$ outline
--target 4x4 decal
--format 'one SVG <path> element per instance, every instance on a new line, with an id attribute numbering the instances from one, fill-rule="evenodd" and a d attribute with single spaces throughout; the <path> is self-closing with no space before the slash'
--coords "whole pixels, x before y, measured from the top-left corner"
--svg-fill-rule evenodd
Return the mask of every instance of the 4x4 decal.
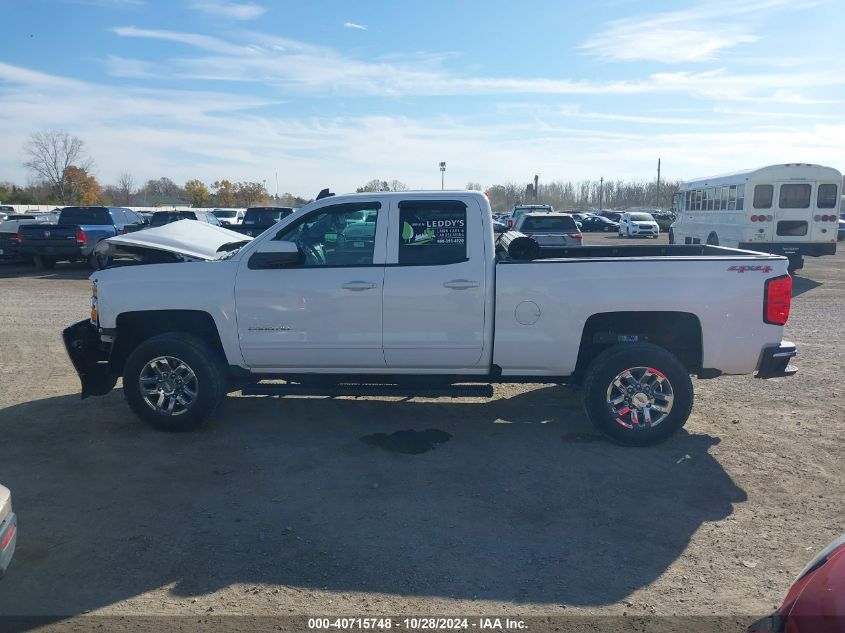
<path id="1" fill-rule="evenodd" d="M 740 273 L 749 272 L 763 272 L 765 273 L 772 272 L 773 268 L 769 265 L 734 265 L 726 270 Z"/>

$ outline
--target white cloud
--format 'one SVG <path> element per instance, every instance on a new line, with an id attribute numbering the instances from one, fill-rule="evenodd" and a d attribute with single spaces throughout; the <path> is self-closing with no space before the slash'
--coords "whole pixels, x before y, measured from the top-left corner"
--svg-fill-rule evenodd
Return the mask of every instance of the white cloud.
<path id="1" fill-rule="evenodd" d="M 205 0 L 207 1 L 195 2 L 190 6 L 196 10 L 210 15 L 239 20 L 252 20 L 257 18 L 264 14 L 266 10 L 263 6 L 253 3 L 242 3 Z"/>
<path id="2" fill-rule="evenodd" d="M 118 26 L 114 31 L 121 36 L 157 39 L 176 42 L 215 54 L 208 56 L 185 56 L 170 60 L 166 65 L 172 78 L 218 81 L 256 82 L 306 94 L 355 95 L 372 96 L 522 94 L 592 95 L 689 94 L 706 100 L 766 100 L 812 103 L 812 97 L 801 93 L 816 88 L 845 85 L 845 75 L 820 68 L 807 72 L 797 69 L 766 73 L 732 74 L 723 69 L 695 72 L 658 73 L 635 79 L 576 80 L 565 78 L 467 76 L 444 67 L 444 57 L 431 54 L 383 57 L 374 61 L 361 60 L 341 53 L 333 48 L 257 33 L 244 33 L 249 45 L 237 45 L 221 39 L 199 34 Z"/>
<path id="3" fill-rule="evenodd" d="M 345 22 L 343 25 L 345 28 L 361 30 L 367 30 L 367 27 L 363 25 L 351 22 Z"/>
<path id="4" fill-rule="evenodd" d="M 815 5 L 814 0 L 736 0 L 732 2 L 722 1 L 702 4 L 686 9 L 610 21 L 606 27 L 581 45 L 581 49 L 600 59 L 619 61 L 645 60 L 669 63 L 698 62 L 712 60 L 721 52 L 739 45 L 755 42 L 760 38 L 751 31 L 756 19 L 767 10 L 785 7 L 795 10 Z"/>
<path id="5" fill-rule="evenodd" d="M 115 77 L 134 78 L 151 78 L 156 76 L 155 72 L 155 65 L 150 62 L 142 60 L 126 58 L 114 55 L 108 55 L 105 62 L 106 72 L 110 75 Z"/>
<path id="6" fill-rule="evenodd" d="M 278 170 L 282 189 L 309 196 L 327 185 L 339 192 L 349 191 L 374 177 L 399 179 L 416 188 L 439 187 L 438 160 L 448 160 L 447 185 L 462 186 L 469 180 L 488 184 L 529 177 L 535 170 L 548 180 L 604 177 L 651 178 L 654 156 L 663 156 L 667 177 L 689 177 L 712 172 L 716 163 L 721 171 L 781 161 L 807 160 L 838 165 L 845 145 L 845 117 L 823 123 L 772 117 L 759 122 L 746 118 L 734 125 L 729 115 L 717 130 L 696 128 L 655 130 L 650 116 L 611 114 L 612 120 L 628 123 L 621 132 L 608 127 L 605 115 L 568 106 L 537 119 L 523 116 L 460 117 L 426 116 L 292 117 L 270 100 L 214 91 L 145 89 L 128 85 L 115 87 L 74 80 L 0 63 L 0 136 L 9 150 L 0 155 L 0 174 L 23 183 L 26 176 L 16 153 L 31 132 L 45 128 L 65 129 L 84 139 L 99 167 L 97 175 L 103 183 L 114 182 L 121 171 L 128 170 L 140 181 L 166 174 L 178 182 L 197 177 L 207 182 L 224 177 L 237 180 L 272 180 Z"/>

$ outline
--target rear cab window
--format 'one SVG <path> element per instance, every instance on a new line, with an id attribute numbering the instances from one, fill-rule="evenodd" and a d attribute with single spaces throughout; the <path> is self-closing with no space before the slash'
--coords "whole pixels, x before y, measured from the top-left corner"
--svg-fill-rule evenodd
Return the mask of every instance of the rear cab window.
<path id="1" fill-rule="evenodd" d="M 400 230 L 398 256 L 398 265 L 446 265 L 467 261 L 467 208 L 464 203 L 453 200 L 438 201 L 434 200 L 399 202 L 399 220 Z"/>
<path id="2" fill-rule="evenodd" d="M 246 210 L 243 220 L 243 225 L 273 225 L 293 213 L 293 208 L 277 207 L 253 207 Z"/>
<path id="3" fill-rule="evenodd" d="M 574 219 L 569 216 L 527 216 L 521 226 L 522 229 L 536 232 L 550 231 L 566 233 L 579 231 Z"/>
<path id="4" fill-rule="evenodd" d="M 63 224 L 86 225 L 113 225 L 114 223 L 108 209 L 104 207 L 65 207 L 60 213 L 58 223 Z"/>

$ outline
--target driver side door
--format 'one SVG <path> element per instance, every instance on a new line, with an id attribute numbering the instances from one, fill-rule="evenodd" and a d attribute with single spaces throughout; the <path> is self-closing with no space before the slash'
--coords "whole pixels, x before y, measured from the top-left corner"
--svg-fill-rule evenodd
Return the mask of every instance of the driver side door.
<path id="1" fill-rule="evenodd" d="M 241 260 L 235 289 L 238 329 L 241 349 L 247 366 L 265 371 L 319 371 L 331 373 L 353 368 L 382 370 L 386 367 L 382 346 L 382 297 L 387 226 L 387 212 L 378 201 L 328 205 L 314 210 L 266 239 L 293 242 L 299 247 L 301 258 L 298 264 L 271 269 L 257 267 L 255 256 L 260 247 Z"/>

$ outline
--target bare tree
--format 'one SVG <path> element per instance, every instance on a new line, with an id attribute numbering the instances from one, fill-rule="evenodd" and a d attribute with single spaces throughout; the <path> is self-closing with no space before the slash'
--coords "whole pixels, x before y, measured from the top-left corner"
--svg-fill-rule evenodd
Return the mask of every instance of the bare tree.
<path id="1" fill-rule="evenodd" d="M 117 189 L 119 193 L 119 203 L 125 205 L 129 205 L 131 201 L 131 197 L 134 192 L 135 184 L 133 176 L 129 172 L 123 171 L 118 180 Z"/>
<path id="2" fill-rule="evenodd" d="M 33 174 L 49 183 L 53 187 L 60 202 L 66 203 L 69 193 L 67 169 L 72 166 L 80 168 L 87 172 L 92 167 L 92 161 L 87 157 L 83 140 L 63 131 L 51 130 L 41 132 L 33 133 L 23 148 L 24 153 L 27 158 L 24 164 Z"/>

